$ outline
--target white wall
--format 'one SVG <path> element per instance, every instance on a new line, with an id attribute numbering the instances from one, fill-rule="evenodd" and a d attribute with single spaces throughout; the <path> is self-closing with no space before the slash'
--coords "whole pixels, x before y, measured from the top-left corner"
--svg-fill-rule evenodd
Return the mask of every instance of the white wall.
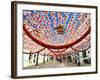
<path id="1" fill-rule="evenodd" d="M 11 68 L 10 70 L 11 66 L 10 67 L 11 63 L 11 40 L 10 42 L 11 38 L 10 40 L 11 36 L 11 18 L 10 14 L 11 15 L 10 11 L 11 7 L 10 9 L 10 4 L 11 0 L 0 0 L 0 80 L 13 80 L 15 79 L 11 79 L 10 76 L 10 72 Z M 41 78 L 27 79 L 30 80 L 56 80 L 54 79 L 61 80 L 100 80 L 100 64 L 98 64 L 99 68 L 99 72 L 98 74 L 84 75 L 82 75 L 69 76 L 55 77 Z M 44 2 L 57 3 L 72 4 L 77 4 L 92 5 L 98 5 L 99 7 L 99 11 L 100 9 L 100 0 L 31 0 L 29 1 L 40 2 Z M 99 32 L 98 32 L 100 35 L 100 27 L 98 27 L 99 29 L 98 28 Z M 100 57 L 100 54 L 98 54 L 98 57 Z M 98 41 L 100 41 L 100 36 L 99 39 Z M 97 14 L 100 14 L 100 10 L 99 13 Z M 99 45 L 100 43 L 100 42 L 98 43 Z M 99 21 L 100 23 L 100 18 Z M 98 60 L 99 61 L 100 61 L 100 59 Z M 100 63 L 100 62 L 97 62 L 99 63 Z M 23 78 L 22 80 L 24 80 Z M 99 19 L 99 16 L 98 17 Z"/>

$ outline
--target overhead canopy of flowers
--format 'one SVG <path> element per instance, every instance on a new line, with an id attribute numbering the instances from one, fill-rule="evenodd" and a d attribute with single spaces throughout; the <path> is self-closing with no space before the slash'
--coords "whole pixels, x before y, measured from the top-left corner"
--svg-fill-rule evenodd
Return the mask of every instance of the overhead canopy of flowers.
<path id="1" fill-rule="evenodd" d="M 36 52 L 44 48 L 49 49 L 43 52 L 42 53 L 42 54 L 46 52 L 51 54 L 52 53 L 56 52 L 54 51 L 60 52 L 59 50 L 62 50 L 62 53 L 63 52 L 65 52 L 70 48 L 75 50 L 80 51 L 84 50 L 90 47 L 91 46 L 90 43 L 91 39 L 90 41 L 91 23 L 91 14 L 89 13 L 70 12 L 65 12 L 49 11 L 45 11 L 27 10 L 23 10 L 23 45 L 24 49 L 32 52 Z M 64 49 L 66 50 L 63 51 L 63 50 Z"/>

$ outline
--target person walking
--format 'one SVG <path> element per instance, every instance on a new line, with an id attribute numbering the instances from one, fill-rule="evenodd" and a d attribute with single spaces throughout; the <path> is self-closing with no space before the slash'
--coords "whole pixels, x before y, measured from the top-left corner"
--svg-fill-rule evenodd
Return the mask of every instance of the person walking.
<path id="1" fill-rule="evenodd" d="M 77 56 L 77 65 L 80 66 L 80 57 L 78 53 Z"/>

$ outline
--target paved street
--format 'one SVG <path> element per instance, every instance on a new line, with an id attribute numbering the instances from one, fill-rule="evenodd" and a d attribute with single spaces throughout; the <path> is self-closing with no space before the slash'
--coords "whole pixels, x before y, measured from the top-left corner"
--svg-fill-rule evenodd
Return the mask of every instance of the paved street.
<path id="1" fill-rule="evenodd" d="M 26 69 L 32 69 L 36 68 L 34 69 L 39 68 L 54 68 L 67 67 L 74 67 L 78 65 L 76 64 L 74 64 L 71 62 L 66 61 L 61 63 L 59 61 L 53 60 L 54 61 L 50 60 L 49 61 L 44 63 L 38 64 L 38 66 L 32 65 L 25 68 Z"/>

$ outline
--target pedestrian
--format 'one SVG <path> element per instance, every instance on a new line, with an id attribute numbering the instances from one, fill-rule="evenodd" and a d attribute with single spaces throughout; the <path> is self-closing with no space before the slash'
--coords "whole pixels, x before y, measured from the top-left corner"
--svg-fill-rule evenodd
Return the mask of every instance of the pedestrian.
<path id="1" fill-rule="evenodd" d="M 80 57 L 78 53 L 77 56 L 77 65 L 80 66 Z"/>

